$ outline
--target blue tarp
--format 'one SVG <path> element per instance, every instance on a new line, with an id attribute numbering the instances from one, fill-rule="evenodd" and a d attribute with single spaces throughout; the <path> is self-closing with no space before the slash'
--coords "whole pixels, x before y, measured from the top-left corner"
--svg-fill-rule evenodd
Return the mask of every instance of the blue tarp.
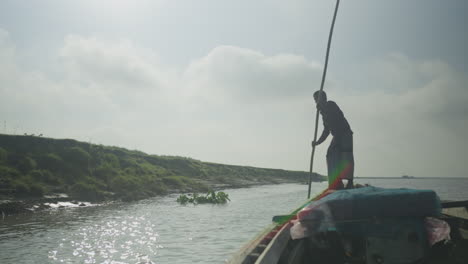
<path id="1" fill-rule="evenodd" d="M 298 220 L 291 229 L 291 235 L 293 239 L 306 237 L 317 232 L 321 232 L 334 230 L 363 235 L 377 234 L 380 236 L 394 236 L 404 230 L 408 229 L 416 231 L 419 235 L 423 234 L 423 219 L 428 216 L 438 216 L 441 212 L 441 206 L 439 198 L 433 190 L 422 190 L 399 188 L 401 189 L 388 189 L 369 186 L 361 188 L 342 190 L 336 191 L 320 199 L 309 204 L 298 213 Z"/>
<path id="2" fill-rule="evenodd" d="M 334 220 L 348 220 L 374 217 L 427 216 L 436 216 L 441 214 L 441 206 L 439 198 L 433 190 L 421 190 L 401 188 L 397 189 L 388 189 L 369 186 L 361 188 L 342 190 L 336 191 L 317 201 L 310 204 L 308 207 L 314 207 L 319 205 L 328 207 L 329 212 Z"/>

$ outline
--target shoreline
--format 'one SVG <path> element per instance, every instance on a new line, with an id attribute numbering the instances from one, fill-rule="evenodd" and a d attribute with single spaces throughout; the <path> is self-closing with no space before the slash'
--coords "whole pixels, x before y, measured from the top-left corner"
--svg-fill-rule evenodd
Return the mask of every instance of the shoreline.
<path id="1" fill-rule="evenodd" d="M 27 198 L 21 199 L 12 197 L 9 199 L 0 200 L 0 213 L 3 218 L 10 216 L 21 214 L 33 213 L 51 209 L 62 209 L 82 207 L 96 206 L 113 202 L 122 201 L 122 199 L 111 199 L 98 202 L 82 201 L 75 199 L 64 193 L 59 194 L 45 195 L 44 197 L 32 198 Z M 283 180 L 279 180 L 268 182 L 251 181 L 243 180 L 241 182 L 231 183 L 206 183 L 209 188 L 216 191 L 227 189 L 231 189 L 248 188 L 256 186 L 279 184 L 295 183 L 300 184 L 302 182 Z M 196 191 L 186 191 L 178 189 L 170 189 L 167 193 L 143 198 L 144 199 L 160 196 L 164 196 L 176 193 L 197 193 Z M 198 193 L 203 193 L 205 192 L 199 191 Z"/>
<path id="2" fill-rule="evenodd" d="M 136 150 L 130 150 L 113 146 L 96 145 L 71 139 L 59 139 L 25 136 L 17 136 L 0 134 L 0 210 L 7 214 L 26 212 L 41 207 L 49 201 L 43 202 L 45 195 L 64 193 L 72 198 L 63 198 L 64 202 L 73 202 L 86 201 L 94 203 L 109 201 L 131 201 L 178 192 L 205 192 L 211 189 L 248 187 L 253 185 L 292 182 L 304 182 L 311 177 L 318 182 L 325 177 L 316 173 L 312 174 L 304 171 L 290 171 L 281 169 L 259 168 L 248 166 L 232 165 L 201 161 L 188 157 L 157 155 L 152 155 Z M 55 198 L 50 202 L 57 203 L 59 199 Z"/>

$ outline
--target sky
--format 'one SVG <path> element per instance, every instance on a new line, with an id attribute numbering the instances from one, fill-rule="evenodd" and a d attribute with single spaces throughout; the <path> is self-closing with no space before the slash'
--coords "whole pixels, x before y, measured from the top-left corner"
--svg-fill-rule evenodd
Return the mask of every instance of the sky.
<path id="1" fill-rule="evenodd" d="M 0 8 L 0 134 L 42 134 L 46 137 L 65 138 L 144 151 L 149 154 L 182 156 L 210 162 L 305 171 L 309 170 L 316 110 L 312 95 L 320 86 L 329 29 L 336 1 L 325 0 L 259 1 L 103 0 L 28 0 L 1 0 Z M 342 0 L 338 11 L 325 86 L 328 97 L 339 105 L 354 132 L 355 175 L 363 177 L 386 177 L 408 175 L 419 177 L 467 177 L 468 151 L 468 33 L 468 2 L 461 0 L 392 0 Z M 331 136 L 315 152 L 314 171 L 326 174 L 326 152 Z"/>

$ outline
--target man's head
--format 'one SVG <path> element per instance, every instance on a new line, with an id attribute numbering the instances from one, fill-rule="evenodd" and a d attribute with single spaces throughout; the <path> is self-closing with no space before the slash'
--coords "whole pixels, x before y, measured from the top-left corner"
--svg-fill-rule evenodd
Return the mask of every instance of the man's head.
<path id="1" fill-rule="evenodd" d="M 315 102 L 320 105 L 321 104 L 325 103 L 326 101 L 327 103 L 327 97 L 325 92 L 318 90 L 320 91 L 316 91 L 313 95 Z"/>

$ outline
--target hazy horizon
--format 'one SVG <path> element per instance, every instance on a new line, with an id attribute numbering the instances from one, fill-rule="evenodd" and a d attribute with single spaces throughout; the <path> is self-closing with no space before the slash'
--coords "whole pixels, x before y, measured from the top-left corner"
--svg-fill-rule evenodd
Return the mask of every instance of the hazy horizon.
<path id="1" fill-rule="evenodd" d="M 329 29 L 335 1 L 245 1 L 225 2 L 205 0 L 195 2 L 158 0 L 127 1 L 123 0 L 75 1 L 38 0 L 22 1 L 6 0 L 0 3 L 0 133 L 33 134 L 56 138 L 66 138 L 142 151 L 149 154 L 181 156 L 217 163 L 291 170 L 308 171 L 315 114 L 312 93 L 319 88 Z M 468 37 L 466 33 L 468 1 L 384 1 L 341 1 L 332 44 L 325 91 L 342 109 L 354 132 L 356 175 L 362 177 L 411 175 L 417 177 L 466 177 L 468 120 Z M 326 175 L 325 155 L 330 138 L 317 148 L 314 166 L 316 172 Z"/>

